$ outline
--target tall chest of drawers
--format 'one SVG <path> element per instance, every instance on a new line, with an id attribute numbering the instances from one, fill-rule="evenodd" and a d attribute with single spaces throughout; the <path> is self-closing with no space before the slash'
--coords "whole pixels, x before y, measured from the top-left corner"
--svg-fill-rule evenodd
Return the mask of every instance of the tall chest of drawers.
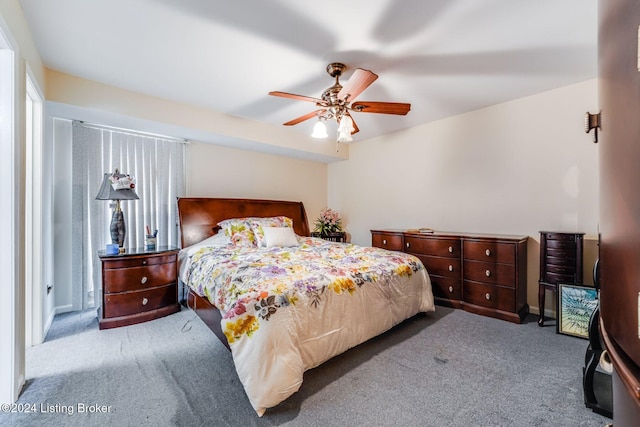
<path id="1" fill-rule="evenodd" d="M 583 241 L 584 233 L 573 233 L 540 231 L 540 271 L 538 295 L 540 313 L 538 321 L 539 326 L 544 326 L 544 318 L 545 296 L 546 290 L 556 291 L 558 283 L 569 284 L 583 283 Z"/>
<path id="2" fill-rule="evenodd" d="M 438 232 L 429 234 L 383 230 L 372 230 L 372 246 L 395 250 L 401 249 L 380 245 L 382 241 L 391 242 L 391 236 L 402 235 L 402 251 L 415 255 L 423 262 L 431 279 L 434 296 L 438 304 L 466 310 L 472 312 L 521 324 L 529 309 L 526 299 L 527 258 L 527 236 L 488 235 Z"/>
<path id="3" fill-rule="evenodd" d="M 124 326 L 159 318 L 179 311 L 177 277 L 177 248 L 161 247 L 156 251 L 148 251 L 132 249 L 122 254 L 108 255 L 103 251 L 98 252 L 102 265 L 102 304 L 98 312 L 99 328 L 103 329 Z"/>

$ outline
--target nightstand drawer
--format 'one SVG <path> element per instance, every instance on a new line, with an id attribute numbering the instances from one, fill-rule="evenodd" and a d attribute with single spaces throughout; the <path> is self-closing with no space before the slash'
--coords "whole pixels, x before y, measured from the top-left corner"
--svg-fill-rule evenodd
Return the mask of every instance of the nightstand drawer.
<path id="1" fill-rule="evenodd" d="M 471 241 L 465 240 L 463 246 L 464 258 L 473 260 L 498 262 L 502 263 L 511 264 L 515 263 L 515 246 L 512 244 L 501 243 L 490 241 Z"/>
<path id="2" fill-rule="evenodd" d="M 114 293 L 128 291 L 133 291 L 161 286 L 175 282 L 177 275 L 175 262 L 170 263 L 156 264 L 138 267 L 111 269 L 104 269 L 104 293 Z M 166 257 L 156 257 L 159 258 L 168 258 Z"/>
<path id="3" fill-rule="evenodd" d="M 462 270 L 461 267 L 461 262 L 459 258 L 448 258 L 422 255 L 418 254 L 413 254 L 421 260 L 427 270 L 428 274 L 431 274 L 448 277 L 457 278 L 461 277 Z"/>
<path id="4" fill-rule="evenodd" d="M 103 260 L 104 269 L 115 269 L 137 267 L 142 267 L 150 265 L 171 263 L 176 262 L 177 256 L 176 254 L 169 254 L 171 255 L 149 256 L 127 257 Z"/>
<path id="5" fill-rule="evenodd" d="M 463 286 L 464 301 L 468 303 L 488 308 L 506 311 L 513 312 L 515 308 L 515 290 L 512 288 L 507 288 L 499 286 L 495 286 L 481 283 L 471 282 L 465 280 Z"/>
<path id="6" fill-rule="evenodd" d="M 464 278 L 474 281 L 513 287 L 515 287 L 515 269 L 514 265 L 465 260 L 464 265 L 464 270 L 463 274 Z"/>
<path id="7" fill-rule="evenodd" d="M 419 237 L 407 236 L 405 238 L 405 252 L 416 254 L 427 254 L 432 256 L 460 258 L 460 239 L 431 238 L 427 237 L 423 238 Z"/>
<path id="8" fill-rule="evenodd" d="M 104 304 L 103 308 L 105 318 L 110 318 L 130 315 L 158 309 L 172 304 L 176 304 L 177 298 L 177 284 L 151 289 L 131 292 L 108 294 L 104 294 Z"/>

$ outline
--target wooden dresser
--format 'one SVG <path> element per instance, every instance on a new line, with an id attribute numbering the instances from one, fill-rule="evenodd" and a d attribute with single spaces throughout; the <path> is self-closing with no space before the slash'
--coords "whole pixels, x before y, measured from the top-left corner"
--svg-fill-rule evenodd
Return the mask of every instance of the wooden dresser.
<path id="1" fill-rule="evenodd" d="M 142 249 L 128 249 L 126 253 L 112 255 L 108 255 L 103 251 L 98 252 L 102 265 L 102 305 L 98 312 L 99 328 L 103 329 L 124 326 L 159 318 L 180 311 L 178 300 L 177 269 L 177 258 L 178 248 L 168 247 L 160 247 L 153 251 L 146 251 Z"/>
<path id="2" fill-rule="evenodd" d="M 526 300 L 527 256 L 527 236 L 489 235 L 461 233 L 447 233 L 437 232 L 428 234 L 414 233 L 404 230 L 372 230 L 372 246 L 393 250 L 402 250 L 418 257 L 426 267 L 431 279 L 435 299 L 438 304 L 466 310 L 472 312 L 521 324 L 529 309 Z"/>

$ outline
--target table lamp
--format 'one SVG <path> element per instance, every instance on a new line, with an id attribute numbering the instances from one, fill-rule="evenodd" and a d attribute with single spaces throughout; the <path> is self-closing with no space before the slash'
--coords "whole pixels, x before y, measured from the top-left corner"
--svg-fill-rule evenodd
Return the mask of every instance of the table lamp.
<path id="1" fill-rule="evenodd" d="M 114 173 L 105 173 L 101 187 L 95 200 L 105 200 L 116 201 L 110 226 L 110 231 L 112 243 L 118 245 L 119 251 L 121 253 L 125 252 L 124 243 L 126 232 L 124 217 L 120 204 L 120 200 L 137 200 L 139 198 L 134 189 L 135 185 L 132 177 L 128 175 L 119 173 L 117 168 Z"/>

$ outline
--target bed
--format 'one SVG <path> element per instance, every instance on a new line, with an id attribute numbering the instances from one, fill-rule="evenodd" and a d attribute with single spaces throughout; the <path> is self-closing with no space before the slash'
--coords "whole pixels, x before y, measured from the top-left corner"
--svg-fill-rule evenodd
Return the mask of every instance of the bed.
<path id="1" fill-rule="evenodd" d="M 179 255 L 179 273 L 182 284 L 188 290 L 187 303 L 231 352 L 238 375 L 251 404 L 260 417 L 267 408 L 275 406 L 300 389 L 304 372 L 355 346 L 376 336 L 418 313 L 435 310 L 429 275 L 418 258 L 400 252 L 327 241 L 310 236 L 304 205 L 300 202 L 245 199 L 201 198 L 179 198 L 178 203 L 182 249 Z"/>

